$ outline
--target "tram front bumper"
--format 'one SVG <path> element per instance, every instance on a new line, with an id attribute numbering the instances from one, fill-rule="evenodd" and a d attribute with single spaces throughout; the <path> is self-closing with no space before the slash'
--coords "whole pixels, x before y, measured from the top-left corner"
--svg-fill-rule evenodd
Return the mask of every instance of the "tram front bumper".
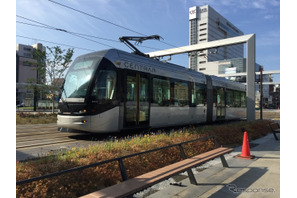
<path id="1" fill-rule="evenodd" d="M 91 122 L 91 117 L 89 116 L 72 116 L 62 115 L 58 115 L 57 118 L 57 126 L 60 128 L 65 128 L 79 130 L 84 131 L 88 131 L 90 130 Z"/>

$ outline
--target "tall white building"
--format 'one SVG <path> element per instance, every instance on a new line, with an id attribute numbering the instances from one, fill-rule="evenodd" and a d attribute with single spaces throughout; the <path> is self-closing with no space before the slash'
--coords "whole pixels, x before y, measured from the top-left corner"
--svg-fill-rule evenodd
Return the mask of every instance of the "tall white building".
<path id="1" fill-rule="evenodd" d="M 200 7 L 196 6 L 189 8 L 189 43 L 190 45 L 202 43 L 217 40 L 243 35 L 243 32 L 241 31 L 230 22 L 208 5 Z M 243 43 L 238 45 L 227 46 L 225 47 L 220 47 L 216 49 L 211 49 L 195 52 L 190 53 L 189 58 L 189 67 L 194 70 L 204 72 L 207 68 L 208 62 L 235 58 L 239 57 L 243 57 Z"/>

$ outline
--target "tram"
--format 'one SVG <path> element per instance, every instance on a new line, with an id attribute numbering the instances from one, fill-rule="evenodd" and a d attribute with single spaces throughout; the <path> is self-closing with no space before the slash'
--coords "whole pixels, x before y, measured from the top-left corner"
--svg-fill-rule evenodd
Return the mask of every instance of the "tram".
<path id="1" fill-rule="evenodd" d="M 98 133 L 110 133 L 130 129 L 155 128 L 194 124 L 242 118 L 246 117 L 246 100 L 245 85 L 222 78 L 211 76 L 170 63 L 166 63 L 150 58 L 137 55 L 114 49 L 111 49 L 87 54 L 77 57 L 70 67 L 66 75 L 59 102 L 59 110 L 57 124 L 59 128 L 72 129 L 82 131 Z"/>

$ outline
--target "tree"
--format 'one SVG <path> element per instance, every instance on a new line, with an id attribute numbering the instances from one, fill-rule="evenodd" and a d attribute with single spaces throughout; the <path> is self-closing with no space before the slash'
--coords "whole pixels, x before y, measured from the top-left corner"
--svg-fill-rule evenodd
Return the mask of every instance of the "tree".
<path id="1" fill-rule="evenodd" d="M 42 89 L 48 93 L 48 97 L 52 103 L 52 113 L 54 113 L 54 109 L 55 101 L 58 96 L 62 84 L 61 80 L 64 76 L 66 71 L 70 65 L 72 61 L 72 57 L 74 52 L 73 49 L 62 50 L 58 45 L 54 47 L 46 47 L 46 52 L 38 49 L 37 48 L 33 54 L 33 58 L 38 62 L 36 68 L 38 72 L 38 76 L 35 83 L 39 86 L 35 86 L 34 90 L 38 89 L 38 90 Z"/>

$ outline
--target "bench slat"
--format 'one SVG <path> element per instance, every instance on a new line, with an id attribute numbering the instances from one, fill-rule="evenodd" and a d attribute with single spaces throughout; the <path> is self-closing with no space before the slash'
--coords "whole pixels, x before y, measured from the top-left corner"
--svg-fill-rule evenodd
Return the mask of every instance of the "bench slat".
<path id="1" fill-rule="evenodd" d="M 229 148 L 221 147 L 198 155 L 167 166 L 136 177 L 117 184 L 103 189 L 89 194 L 82 197 L 85 198 L 96 198 L 100 197 L 104 198 L 119 197 L 124 197 L 142 190 L 162 181 L 167 179 L 179 173 L 186 171 L 187 169 L 195 167 L 208 161 L 212 159 L 216 158 L 232 151 L 233 149 Z"/>

